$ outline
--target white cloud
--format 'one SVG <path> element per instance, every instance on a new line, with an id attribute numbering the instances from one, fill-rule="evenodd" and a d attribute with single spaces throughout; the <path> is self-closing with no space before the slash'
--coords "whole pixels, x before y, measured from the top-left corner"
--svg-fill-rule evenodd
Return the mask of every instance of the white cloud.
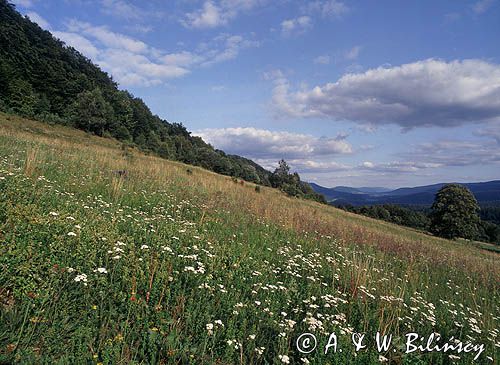
<path id="1" fill-rule="evenodd" d="M 324 56 L 319 56 L 315 58 L 313 62 L 316 64 L 323 64 L 325 65 L 330 64 L 331 59 L 330 56 L 326 55 L 322 55 Z"/>
<path id="2" fill-rule="evenodd" d="M 188 27 L 197 28 L 211 28 L 227 24 L 228 20 L 229 20 L 214 3 L 210 1 L 206 1 L 203 6 L 203 8 L 191 13 L 186 14 L 186 18 L 183 24 Z"/>
<path id="3" fill-rule="evenodd" d="M 294 34 L 301 34 L 303 33 L 312 27 L 312 19 L 308 16 L 302 16 L 292 19 L 284 20 L 281 24 L 281 31 L 283 35 L 288 36 Z"/>
<path id="4" fill-rule="evenodd" d="M 439 60 L 430 59 L 394 67 L 381 67 L 357 74 L 346 74 L 336 82 L 314 87 L 309 90 L 290 92 L 290 85 L 285 78 L 275 80 L 273 95 L 273 104 L 278 110 L 291 116 L 307 118 L 312 117 L 336 120 L 347 120 L 363 124 L 379 125 L 384 124 L 396 124 L 406 129 L 424 126 L 454 126 L 470 123 L 480 123 L 500 118 L 500 65 L 488 63 L 480 60 L 468 60 L 447 62 Z"/>
<path id="5" fill-rule="evenodd" d="M 30 19 L 32 21 L 38 24 L 41 28 L 46 29 L 50 29 L 50 23 L 37 13 L 33 11 L 31 11 L 26 14 Z"/>
<path id="6" fill-rule="evenodd" d="M 99 55 L 99 51 L 95 45 L 91 41 L 84 37 L 80 35 L 75 33 L 55 31 L 51 31 L 53 35 L 63 41 L 68 45 L 76 49 L 89 58 L 94 59 Z"/>
<path id="7" fill-rule="evenodd" d="M 184 76 L 196 67 L 207 66 L 233 59 L 244 49 L 258 46 L 259 42 L 247 39 L 238 35 L 222 34 L 216 37 L 211 41 L 202 45 L 195 51 L 182 50 L 178 52 L 168 53 L 150 46 L 143 41 L 112 31 L 107 27 L 94 25 L 72 19 L 67 24 L 67 31 L 53 31 L 53 35 L 80 51 L 113 76 L 116 81 L 123 86 L 152 86 L 161 84 L 167 80 Z"/>
<path id="8" fill-rule="evenodd" d="M 110 31 L 106 26 L 94 26 L 88 23 L 78 21 L 73 19 L 68 24 L 69 31 L 76 33 L 81 33 L 93 37 L 99 41 L 105 46 L 120 49 L 124 49 L 133 53 L 142 53 L 148 51 L 148 46 L 143 42 L 121 34 Z"/>
<path id="9" fill-rule="evenodd" d="M 192 28 L 213 28 L 225 25 L 238 16 L 241 12 L 250 10 L 267 2 L 267 0 L 221 0 L 217 2 L 209 0 L 204 2 L 202 7 L 192 12 L 186 13 L 184 18 L 180 21 L 185 27 Z"/>
<path id="10" fill-rule="evenodd" d="M 205 140 L 218 148 L 227 152 L 260 159 L 277 161 L 282 158 L 289 160 L 307 160 L 336 155 L 349 154 L 353 152 L 352 146 L 346 141 L 346 135 L 340 135 L 334 138 L 322 137 L 315 137 L 310 135 L 279 131 L 273 131 L 262 129 L 258 129 L 251 127 L 239 127 L 237 128 L 207 129 L 196 131 L 193 134 L 200 136 Z"/>
<path id="11" fill-rule="evenodd" d="M 482 14 L 484 13 L 493 5 L 494 1 L 495 0 L 479 0 L 481 1 L 477 1 L 472 7 L 473 11 L 477 14 Z"/>
<path id="12" fill-rule="evenodd" d="M 111 31 L 106 27 L 93 25 L 75 20 L 71 20 L 67 25 L 67 31 L 54 31 L 53 35 L 80 51 L 113 76 L 115 80 L 123 86 L 152 86 L 160 84 L 165 80 L 180 77 L 188 73 L 188 69 L 175 64 L 170 64 L 163 62 L 156 49 L 139 40 Z"/>
<path id="13" fill-rule="evenodd" d="M 203 61 L 203 57 L 188 51 L 183 51 L 181 52 L 168 54 L 162 57 L 162 61 L 166 64 L 170 65 L 185 66 L 190 66 L 199 62 Z"/>
<path id="14" fill-rule="evenodd" d="M 224 33 L 216 37 L 208 44 L 204 44 L 200 49 L 202 53 L 201 54 L 204 60 L 201 64 L 201 66 L 208 66 L 230 60 L 236 58 L 240 52 L 240 51 L 244 49 L 257 47 L 261 44 L 257 41 L 249 40 L 239 35 L 232 35 Z"/>
<path id="15" fill-rule="evenodd" d="M 175 65 L 164 64 L 157 61 L 152 61 L 150 57 L 140 54 L 136 54 L 125 49 L 107 49 L 100 52 L 99 57 L 99 64 L 104 68 L 110 71 L 113 76 L 123 84 L 131 85 L 131 80 L 140 80 L 135 76 L 131 78 L 134 75 L 140 76 L 144 79 L 150 80 L 152 82 L 140 82 L 146 86 L 158 84 L 160 80 L 170 79 L 183 76 L 190 71 L 185 68 Z"/>

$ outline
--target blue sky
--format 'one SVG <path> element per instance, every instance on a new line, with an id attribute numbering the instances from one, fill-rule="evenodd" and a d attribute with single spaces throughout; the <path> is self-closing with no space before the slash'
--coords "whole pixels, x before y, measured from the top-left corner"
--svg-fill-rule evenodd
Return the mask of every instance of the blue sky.
<path id="1" fill-rule="evenodd" d="M 173 0 L 169 1 L 95 0 L 14 0 L 21 12 L 68 44 L 75 47 L 114 77 L 121 87 L 144 99 L 154 113 L 169 121 L 182 122 L 186 127 L 218 148 L 248 157 L 270 169 L 283 157 L 306 180 L 328 185 L 401 187 L 444 182 L 486 181 L 500 178 L 500 0 L 447 1 L 229 0 Z"/>

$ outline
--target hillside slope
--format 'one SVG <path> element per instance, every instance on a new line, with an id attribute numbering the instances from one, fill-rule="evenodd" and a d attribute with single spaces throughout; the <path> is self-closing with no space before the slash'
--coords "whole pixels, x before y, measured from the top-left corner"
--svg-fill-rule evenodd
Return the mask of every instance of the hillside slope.
<path id="1" fill-rule="evenodd" d="M 256 191 L 252 183 L 236 184 L 229 178 L 196 167 L 189 173 L 186 165 L 142 154 L 136 150 L 122 151 L 120 143 L 64 127 L 48 125 L 0 114 L 0 363 L 154 363 L 169 364 L 188 363 L 231 364 L 302 363 L 304 358 L 312 363 L 379 364 L 381 355 L 393 363 L 446 364 L 449 355 L 437 352 L 404 354 L 404 334 L 413 331 L 426 336 L 438 331 L 444 339 L 452 337 L 486 345 L 477 363 L 494 363 L 499 357 L 500 333 L 499 285 L 500 273 L 499 257 L 464 242 L 446 241 L 394 225 L 351 214 L 313 202 L 290 198 L 271 188 Z M 307 355 L 297 352 L 296 339 L 303 332 L 314 332 L 323 344 L 332 330 L 337 333 L 342 352 L 326 355 L 320 349 Z M 349 339 L 352 331 L 365 332 L 372 339 L 377 331 L 393 334 L 394 350 L 380 354 L 372 347 L 355 354 Z M 475 354 L 460 354 L 454 363 L 470 364 Z"/>

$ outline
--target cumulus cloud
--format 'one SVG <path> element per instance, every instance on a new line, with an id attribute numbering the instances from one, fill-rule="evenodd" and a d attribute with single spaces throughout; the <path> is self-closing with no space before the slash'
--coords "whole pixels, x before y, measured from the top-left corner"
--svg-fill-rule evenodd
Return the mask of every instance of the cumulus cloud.
<path id="1" fill-rule="evenodd" d="M 37 13 L 33 11 L 31 11 L 26 14 L 30 19 L 32 21 L 38 24 L 41 28 L 46 29 L 50 29 L 50 23 Z"/>
<path id="2" fill-rule="evenodd" d="M 114 32 L 105 26 L 98 26 L 72 19 L 68 22 L 64 31 L 53 31 L 54 36 L 62 40 L 68 45 L 80 51 L 113 76 L 115 80 L 123 86 L 153 86 L 161 84 L 167 80 L 184 76 L 197 67 L 208 66 L 236 58 L 241 50 L 251 47 L 256 47 L 260 44 L 255 41 L 246 39 L 238 35 L 222 34 L 216 37 L 211 41 L 202 45 L 193 51 L 182 50 L 178 52 L 170 53 L 154 48 L 142 41 L 119 33 Z"/>
<path id="3" fill-rule="evenodd" d="M 381 67 L 356 74 L 345 74 L 337 82 L 315 87 L 309 90 L 291 91 L 289 82 L 283 78 L 276 79 L 273 94 L 273 104 L 278 110 L 291 116 L 307 118 L 311 117 L 335 120 L 346 120 L 364 124 L 378 125 L 385 124 L 396 124 L 406 129 L 425 126 L 437 126 L 446 127 L 462 125 L 468 123 L 479 123 L 500 119 L 500 65 L 479 60 L 447 61 L 429 59 L 395 67 Z"/>
<path id="4" fill-rule="evenodd" d="M 226 25 L 232 20 L 238 16 L 241 12 L 250 10 L 260 5 L 264 4 L 267 0 L 227 0 L 213 1 L 209 0 L 204 2 L 202 7 L 191 12 L 186 13 L 181 22 L 186 28 L 213 28 Z"/>
<path id="5" fill-rule="evenodd" d="M 312 27 L 312 19 L 308 16 L 301 16 L 296 18 L 285 20 L 281 24 L 281 31 L 283 35 L 288 36 L 295 34 L 301 34 L 305 32 Z"/>
<path id="6" fill-rule="evenodd" d="M 346 140 L 346 135 L 340 135 L 334 138 L 324 137 L 315 137 L 310 135 L 279 131 L 273 131 L 248 127 L 240 127 L 236 128 L 205 129 L 194 132 L 208 142 L 218 148 L 228 152 L 258 159 L 270 159 L 275 162 L 282 158 L 289 160 L 306 159 L 345 154 L 349 154 L 353 152 L 352 147 Z"/>

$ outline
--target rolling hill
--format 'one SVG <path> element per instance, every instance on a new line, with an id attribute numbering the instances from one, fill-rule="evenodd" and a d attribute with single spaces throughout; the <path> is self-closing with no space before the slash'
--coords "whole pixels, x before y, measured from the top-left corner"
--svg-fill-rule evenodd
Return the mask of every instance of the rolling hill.
<path id="1" fill-rule="evenodd" d="M 342 187 L 326 188 L 311 182 L 310 184 L 315 191 L 324 195 L 329 203 L 335 205 L 344 205 L 348 204 L 355 205 L 376 205 L 385 204 L 408 205 L 428 206 L 432 205 L 436 193 L 445 183 L 436 184 L 416 187 L 408 187 L 387 191 L 375 187 L 374 190 Z M 474 194 L 480 205 L 495 206 L 500 206 L 500 179 L 495 181 L 472 183 L 461 183 L 465 186 Z"/>

